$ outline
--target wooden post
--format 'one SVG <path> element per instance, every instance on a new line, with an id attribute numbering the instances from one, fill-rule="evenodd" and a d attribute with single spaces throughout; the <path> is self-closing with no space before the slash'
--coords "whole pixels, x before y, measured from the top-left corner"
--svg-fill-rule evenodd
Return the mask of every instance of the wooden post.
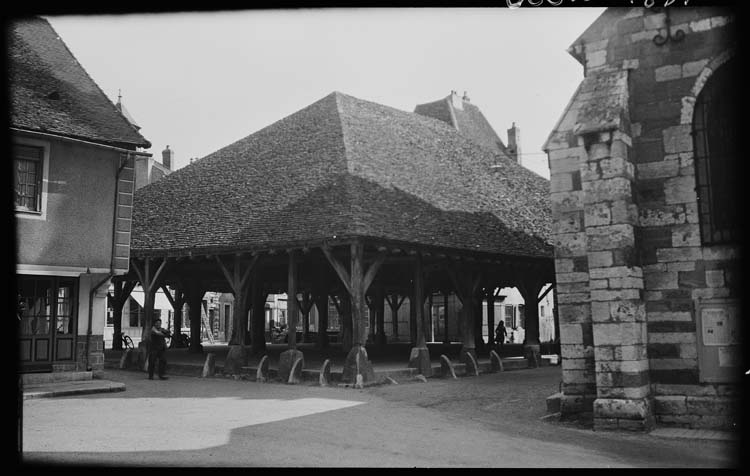
<path id="1" fill-rule="evenodd" d="M 374 261 L 365 272 L 364 267 L 364 246 L 360 241 L 350 244 L 350 266 L 348 271 L 333 255 L 327 247 L 320 248 L 337 274 L 345 288 L 350 299 L 352 330 L 352 346 L 365 346 L 366 340 L 365 311 L 365 295 L 376 275 L 386 256 L 385 251 L 381 250 Z M 346 332 L 344 332 L 344 348 L 346 351 Z"/>
<path id="2" fill-rule="evenodd" d="M 424 312 L 425 298 L 424 273 L 421 253 L 417 252 L 415 257 L 413 287 L 412 297 L 414 302 L 416 342 L 410 353 L 409 367 L 418 369 L 419 373 L 427 377 L 431 377 L 432 373 L 429 351 L 426 345 L 425 334 L 426 329 Z"/>
<path id="3" fill-rule="evenodd" d="M 466 354 L 469 353 L 476 359 L 476 353 L 474 335 L 474 321 L 475 311 L 477 304 L 477 292 L 481 279 L 481 274 L 478 270 L 470 269 L 458 270 L 452 267 L 448 267 L 448 273 L 453 283 L 457 296 L 462 302 L 461 316 L 462 338 L 462 343 L 461 356 L 462 360 L 467 360 Z"/>
<path id="4" fill-rule="evenodd" d="M 114 290 L 114 294 L 111 299 L 113 308 L 113 322 L 114 330 L 112 346 L 113 350 L 122 350 L 122 313 L 124 305 L 136 284 L 136 281 L 125 281 L 121 279 L 113 279 Z"/>
<path id="5" fill-rule="evenodd" d="M 355 243 L 351 245 L 351 283 L 350 287 L 353 333 L 353 346 L 362 346 L 366 344 L 365 309 L 364 271 L 363 266 L 363 247 L 361 243 Z"/>
<path id="6" fill-rule="evenodd" d="M 384 319 L 385 309 L 385 290 L 382 283 L 379 283 L 376 288 L 375 297 L 375 308 L 377 329 L 376 338 L 376 342 L 378 346 L 383 346 L 386 344 L 385 325 Z"/>
<path id="7" fill-rule="evenodd" d="M 410 342 L 412 346 L 416 346 L 417 342 L 417 336 L 416 313 L 416 303 L 413 292 L 412 293 L 409 298 L 409 313 L 410 335 Z"/>
<path id="8" fill-rule="evenodd" d="M 296 334 L 298 319 L 297 288 L 298 284 L 297 263 L 295 250 L 289 250 L 288 254 L 289 258 L 288 262 L 287 287 L 287 303 L 288 325 L 288 349 L 296 350 L 297 346 L 296 338 Z"/>
<path id="9" fill-rule="evenodd" d="M 483 320 L 484 294 L 481 288 L 477 290 L 476 297 L 476 306 L 474 309 L 474 323 L 475 348 L 480 352 L 484 352 Z"/>
<path id="10" fill-rule="evenodd" d="M 252 304 L 251 337 L 251 347 L 253 355 L 263 355 L 266 351 L 265 326 L 265 303 L 267 298 L 267 294 L 263 289 L 263 284 L 260 278 L 260 273 L 256 270 L 253 276 L 251 284 Z"/>
<path id="11" fill-rule="evenodd" d="M 196 282 L 188 281 L 185 285 L 186 300 L 189 309 L 190 335 L 189 352 L 194 353 L 202 353 L 201 338 L 201 321 L 202 299 L 205 292 Z"/>
<path id="12" fill-rule="evenodd" d="M 179 338 L 181 334 L 182 320 L 182 308 L 185 302 L 185 293 L 181 286 L 176 286 L 174 298 L 166 285 L 163 285 L 161 288 L 169 301 L 173 308 L 175 317 L 174 326 L 174 333 L 170 343 L 170 348 L 178 348 L 181 346 Z"/>
<path id="13" fill-rule="evenodd" d="M 450 343 L 449 330 L 448 307 L 448 301 L 449 293 L 447 290 L 443 292 L 444 312 L 444 337 L 443 341 L 446 345 Z"/>
<path id="14" fill-rule="evenodd" d="M 323 289 L 316 289 L 313 293 L 313 298 L 318 314 L 318 335 L 316 344 L 318 349 L 323 349 L 328 347 L 328 336 L 327 332 L 328 326 L 328 293 Z"/>
<path id="15" fill-rule="evenodd" d="M 150 330 L 153 324 L 154 299 L 155 293 L 158 288 L 159 278 L 167 263 L 167 259 L 165 257 L 155 272 L 151 267 L 151 258 L 145 257 L 144 262 L 143 269 L 140 269 L 136 260 L 131 258 L 131 262 L 140 282 L 144 292 L 144 311 L 145 315 L 143 321 L 141 340 L 139 347 L 147 346 L 150 341 Z"/>
<path id="16" fill-rule="evenodd" d="M 233 328 L 231 337 L 229 343 L 231 345 L 244 345 L 247 331 L 248 289 L 249 277 L 259 258 L 258 255 L 253 256 L 244 271 L 241 271 L 241 254 L 235 254 L 233 262 L 233 268 L 231 274 L 218 255 L 215 258 L 220 268 L 232 290 L 234 297 Z"/>
<path id="17" fill-rule="evenodd" d="M 541 358 L 540 354 L 539 329 L 539 293 L 543 285 L 539 277 L 532 273 L 524 273 L 516 286 L 519 290 L 524 300 L 524 353 L 531 366 L 537 366 Z"/>
<path id="18" fill-rule="evenodd" d="M 311 310 L 314 303 L 310 291 L 303 291 L 300 293 L 302 296 L 302 301 L 297 300 L 298 309 L 302 312 L 303 325 L 303 342 L 307 343 L 310 342 L 309 331 L 309 315 Z"/>
<path id="19" fill-rule="evenodd" d="M 429 336 L 430 338 L 430 342 L 434 342 L 434 322 L 433 309 L 432 294 L 430 291 L 427 295 L 427 314 L 426 312 L 427 320 L 427 326 L 426 332 L 428 332 L 426 337 Z"/>
<path id="20" fill-rule="evenodd" d="M 494 308 L 495 290 L 494 285 L 493 287 L 486 289 L 485 293 L 487 301 L 487 312 L 488 334 L 488 345 L 490 349 L 494 349 L 495 345 L 495 321 Z"/>

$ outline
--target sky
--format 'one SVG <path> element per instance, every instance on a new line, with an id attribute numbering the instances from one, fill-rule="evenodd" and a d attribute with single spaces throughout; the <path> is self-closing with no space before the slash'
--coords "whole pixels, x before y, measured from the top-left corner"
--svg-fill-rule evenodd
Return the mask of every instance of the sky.
<path id="1" fill-rule="evenodd" d="M 583 67 L 565 51 L 605 9 L 580 8 L 487 8 L 311 9 L 160 13 L 116 15 L 54 16 L 46 17 L 80 63 L 109 98 L 116 103 L 121 93 L 123 104 L 152 145 L 148 151 L 161 161 L 161 151 L 168 145 L 174 151 L 175 169 L 187 165 L 191 158 L 201 158 L 310 105 L 334 91 L 411 112 L 416 105 L 444 98 L 454 89 L 462 96 L 465 91 L 507 145 L 507 130 L 514 122 L 520 130 L 523 165 L 549 179 L 547 159 L 541 148 L 583 77 Z"/>

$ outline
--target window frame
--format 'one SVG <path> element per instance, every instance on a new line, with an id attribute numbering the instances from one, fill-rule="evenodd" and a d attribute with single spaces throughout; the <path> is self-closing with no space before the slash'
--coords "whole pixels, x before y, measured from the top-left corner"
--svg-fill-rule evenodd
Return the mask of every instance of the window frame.
<path id="1" fill-rule="evenodd" d="M 17 218 L 46 220 L 47 209 L 50 144 L 49 142 L 25 137 L 14 137 L 12 140 L 12 147 L 18 146 L 32 147 L 41 149 L 42 151 L 40 162 L 40 175 L 38 179 L 37 190 L 38 200 L 38 210 L 30 210 L 18 207 L 15 202 L 14 196 L 14 210 Z M 17 159 L 13 147 L 11 151 L 13 163 L 13 181 L 14 195 L 16 186 L 15 175 L 15 171 Z"/>
<path id="2" fill-rule="evenodd" d="M 706 246 L 738 244 L 740 240 L 741 220 L 737 219 L 732 223 L 719 223 L 717 210 L 731 205 L 735 196 L 725 190 L 730 182 L 732 174 L 727 171 L 730 166 L 739 164 L 739 149 L 729 150 L 711 151 L 711 146 L 725 141 L 721 140 L 711 140 L 726 122 L 719 123 L 713 115 L 711 102 L 716 100 L 717 95 L 724 96 L 721 100 L 731 108 L 732 100 L 727 97 L 740 91 L 739 85 L 732 90 L 732 73 L 737 71 L 737 61 L 733 58 L 718 68 L 708 79 L 696 98 L 691 123 L 691 132 L 693 143 L 693 157 L 695 176 L 695 186 L 701 245 Z M 735 131 L 739 132 L 736 114 L 732 115 L 725 109 L 720 119 L 734 124 Z M 715 175 L 719 170 L 724 180 L 718 183 Z M 722 165 L 716 166 L 720 160 Z"/>

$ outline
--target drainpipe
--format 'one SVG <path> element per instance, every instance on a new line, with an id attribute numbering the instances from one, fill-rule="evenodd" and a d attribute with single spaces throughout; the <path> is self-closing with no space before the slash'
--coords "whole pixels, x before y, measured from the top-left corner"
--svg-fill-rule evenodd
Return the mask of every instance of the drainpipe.
<path id="1" fill-rule="evenodd" d="M 120 164 L 116 174 L 114 207 L 113 208 L 113 215 L 110 269 L 108 276 L 91 288 L 89 296 L 89 307 L 87 329 L 84 358 L 86 365 L 86 371 L 91 371 L 89 356 L 90 342 L 92 333 L 93 313 L 93 302 L 94 296 L 98 289 L 115 275 L 114 267 L 116 240 L 117 209 L 119 200 L 119 178 L 123 169 L 128 163 L 132 152 L 128 151 L 124 162 Z"/>

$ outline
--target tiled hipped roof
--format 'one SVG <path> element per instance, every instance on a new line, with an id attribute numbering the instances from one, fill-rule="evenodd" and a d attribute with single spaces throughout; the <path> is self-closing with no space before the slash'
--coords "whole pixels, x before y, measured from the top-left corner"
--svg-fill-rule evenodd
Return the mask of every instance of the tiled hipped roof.
<path id="1" fill-rule="evenodd" d="M 440 121 L 365 101 L 336 92 L 281 120 L 135 192 L 132 249 L 134 256 L 165 253 L 211 252 L 313 245 L 332 238 L 362 237 L 471 251 L 539 257 L 553 257 L 549 239 L 550 210 L 547 180 L 507 159 L 479 146 Z"/>
<path id="2" fill-rule="evenodd" d="M 130 148 L 134 146 L 147 148 L 151 145 L 127 120 L 116 108 L 81 66 L 48 22 L 40 17 L 15 21 L 9 29 L 9 82 L 10 86 L 11 126 L 16 128 L 52 134 Z"/>

